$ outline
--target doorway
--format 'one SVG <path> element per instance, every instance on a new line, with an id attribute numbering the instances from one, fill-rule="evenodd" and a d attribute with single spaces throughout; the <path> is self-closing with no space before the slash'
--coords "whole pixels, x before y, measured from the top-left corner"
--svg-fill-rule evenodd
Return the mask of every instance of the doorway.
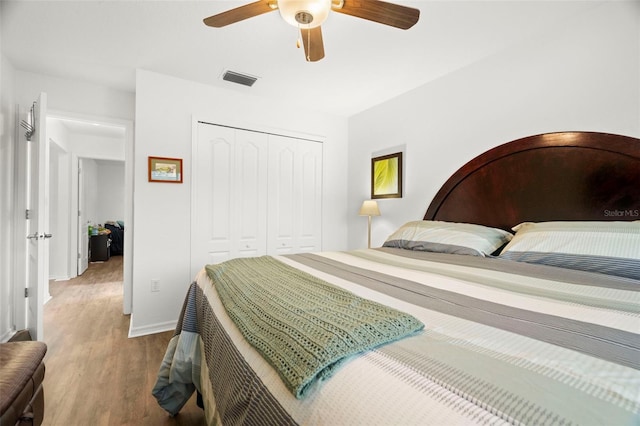
<path id="1" fill-rule="evenodd" d="M 112 256 L 122 256 L 124 252 L 125 216 L 125 161 L 86 158 L 78 158 L 78 207 L 77 224 L 78 230 L 77 275 L 82 275 L 89 266 L 89 262 L 106 261 Z"/>
<path id="2" fill-rule="evenodd" d="M 55 199 L 57 223 L 64 235 L 56 241 L 59 245 L 58 258 L 54 260 L 58 263 L 51 269 L 57 273 L 50 278 L 68 280 L 84 272 L 82 259 L 88 259 L 88 242 L 89 238 L 87 221 L 103 225 L 105 221 L 122 222 L 127 228 L 127 232 L 122 234 L 123 274 L 123 314 L 131 314 L 132 263 L 133 175 L 133 123 L 129 121 L 86 116 L 50 111 L 47 117 L 47 134 L 52 144 L 61 155 L 57 156 L 57 176 L 52 178 L 65 185 L 58 187 Z M 98 216 L 97 211 L 105 210 L 106 206 L 117 206 L 118 212 L 107 211 L 114 218 Z M 83 170 L 87 173 L 91 168 L 90 179 L 95 185 L 88 184 L 86 179 L 82 176 Z M 96 195 L 100 191 L 103 195 L 99 201 Z M 97 181 L 108 181 L 100 187 Z M 111 201 L 111 197 L 120 198 L 118 202 Z"/>

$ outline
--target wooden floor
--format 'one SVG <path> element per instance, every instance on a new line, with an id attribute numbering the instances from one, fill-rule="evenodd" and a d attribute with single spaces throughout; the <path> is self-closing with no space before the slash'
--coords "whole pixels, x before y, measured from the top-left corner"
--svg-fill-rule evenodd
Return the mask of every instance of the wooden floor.
<path id="1" fill-rule="evenodd" d="M 46 372 L 44 383 L 45 401 L 44 425 L 204 425 L 204 412 L 195 404 L 195 396 L 191 399 L 177 416 L 172 418 L 160 408 L 151 393 L 156 375 L 172 332 L 128 339 L 129 317 L 122 314 L 122 256 L 114 256 L 107 262 L 90 264 L 89 269 L 81 276 L 68 281 L 49 282 L 52 299 L 44 306 L 44 337 L 49 349 L 45 358 Z"/>

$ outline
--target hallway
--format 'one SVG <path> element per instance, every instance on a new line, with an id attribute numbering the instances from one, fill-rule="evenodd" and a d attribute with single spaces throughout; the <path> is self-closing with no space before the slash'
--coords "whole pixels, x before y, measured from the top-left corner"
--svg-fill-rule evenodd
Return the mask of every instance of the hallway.
<path id="1" fill-rule="evenodd" d="M 167 344 L 174 332 L 169 332 L 128 339 L 129 317 L 122 314 L 122 293 L 123 261 L 122 256 L 113 256 L 109 261 L 101 263 L 91 263 L 83 275 L 67 281 L 50 281 L 50 291 L 52 298 L 44 307 L 44 337 L 49 349 L 45 358 L 46 370 L 44 383 L 45 399 L 44 425 L 204 425 L 204 413 L 195 403 L 195 396 L 187 403 L 180 414 L 172 418 L 158 406 L 151 392 Z"/>

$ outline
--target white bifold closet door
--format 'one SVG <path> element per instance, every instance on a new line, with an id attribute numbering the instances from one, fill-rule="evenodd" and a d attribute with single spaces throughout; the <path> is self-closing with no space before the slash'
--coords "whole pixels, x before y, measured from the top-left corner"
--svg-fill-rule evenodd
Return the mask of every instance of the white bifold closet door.
<path id="1" fill-rule="evenodd" d="M 267 195 L 267 135 L 225 127 L 198 123 L 197 147 L 194 151 L 193 166 L 192 231 L 192 275 L 206 264 L 217 263 L 232 258 L 262 255 L 266 253 Z"/>
<path id="2" fill-rule="evenodd" d="M 192 188 L 191 275 L 195 275 L 205 264 L 222 262 L 231 258 L 321 250 L 322 143 L 203 123 L 198 123 L 193 152 Z"/>
<path id="3" fill-rule="evenodd" d="M 281 136 L 270 135 L 269 142 L 268 183 L 268 243 L 267 250 L 269 254 L 281 254 L 317 251 L 321 250 L 322 202 L 322 144 L 304 140 Z"/>

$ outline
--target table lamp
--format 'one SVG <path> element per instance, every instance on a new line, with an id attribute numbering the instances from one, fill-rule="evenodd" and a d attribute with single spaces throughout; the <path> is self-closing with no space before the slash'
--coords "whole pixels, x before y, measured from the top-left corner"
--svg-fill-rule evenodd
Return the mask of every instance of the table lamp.
<path id="1" fill-rule="evenodd" d="M 368 248 L 371 248 L 371 226 L 372 216 L 380 216 L 380 212 L 376 200 L 365 200 L 362 205 L 359 212 L 359 216 L 368 216 Z"/>

